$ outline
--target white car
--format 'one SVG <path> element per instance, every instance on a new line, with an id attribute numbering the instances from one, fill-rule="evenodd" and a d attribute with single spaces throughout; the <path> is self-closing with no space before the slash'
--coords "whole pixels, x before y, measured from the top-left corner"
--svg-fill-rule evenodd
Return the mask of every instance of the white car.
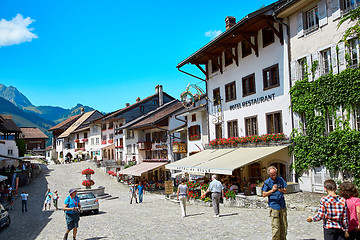
<path id="1" fill-rule="evenodd" d="M 96 215 L 99 211 L 99 204 L 98 200 L 95 195 L 91 192 L 87 192 L 89 193 L 78 193 L 78 196 L 80 200 L 81 210 L 80 208 L 80 213 L 90 212 L 91 211 L 95 213 Z"/>

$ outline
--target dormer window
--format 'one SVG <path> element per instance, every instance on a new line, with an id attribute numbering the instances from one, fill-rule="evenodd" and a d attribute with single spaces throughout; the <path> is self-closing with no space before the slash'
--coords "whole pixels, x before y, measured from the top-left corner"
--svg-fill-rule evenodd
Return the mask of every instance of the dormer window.
<path id="1" fill-rule="evenodd" d="M 141 113 L 145 112 L 144 111 L 144 106 L 140 106 L 139 108 Z"/>

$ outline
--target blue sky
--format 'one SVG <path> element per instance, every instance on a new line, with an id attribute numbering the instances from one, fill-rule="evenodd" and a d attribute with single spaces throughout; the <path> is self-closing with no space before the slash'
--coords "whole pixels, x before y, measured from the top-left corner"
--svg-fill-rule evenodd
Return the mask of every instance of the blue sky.
<path id="1" fill-rule="evenodd" d="M 165 92 L 177 98 L 185 89 L 188 83 L 197 83 L 201 81 L 183 74 L 176 69 L 177 64 L 189 56 L 212 39 L 207 32 L 225 31 L 225 16 L 235 16 L 237 21 L 249 13 L 274 2 L 266 0 L 254 1 L 232 1 L 228 2 L 214 1 L 130 1 L 108 0 L 98 1 L 92 0 L 60 1 L 38 0 L 0 0 L 0 83 L 8 86 L 12 85 L 28 97 L 35 106 L 48 105 L 70 108 L 79 103 L 90 106 L 101 111 L 108 112 L 123 108 L 126 102 L 133 103 L 137 97 L 144 98 L 155 93 L 155 85 L 162 84 Z M 185 69 L 202 77 L 195 66 L 187 66 Z M 10 33 L 6 30 L 14 27 L 18 30 Z M 199 85 L 204 88 L 204 84 Z"/>

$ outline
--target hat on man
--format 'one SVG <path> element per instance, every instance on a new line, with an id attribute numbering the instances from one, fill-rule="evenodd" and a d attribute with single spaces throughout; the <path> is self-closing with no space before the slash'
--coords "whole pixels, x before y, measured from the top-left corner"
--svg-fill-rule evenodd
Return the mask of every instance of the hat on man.
<path id="1" fill-rule="evenodd" d="M 72 188 L 69 190 L 69 194 L 73 194 L 71 193 L 76 192 L 78 191 L 74 188 Z"/>

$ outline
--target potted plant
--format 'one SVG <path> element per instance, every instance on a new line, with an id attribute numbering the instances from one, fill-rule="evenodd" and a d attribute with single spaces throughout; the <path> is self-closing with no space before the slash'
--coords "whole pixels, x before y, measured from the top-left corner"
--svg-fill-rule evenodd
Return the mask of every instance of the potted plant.
<path id="1" fill-rule="evenodd" d="M 92 180 L 84 180 L 82 183 L 82 185 L 86 187 L 86 189 L 91 189 L 91 186 L 95 184 L 96 183 Z"/>
<path id="2" fill-rule="evenodd" d="M 256 192 L 257 196 L 262 196 L 262 188 L 264 184 L 264 182 L 259 180 L 258 179 L 256 186 Z"/>
<path id="3" fill-rule="evenodd" d="M 86 175 L 86 179 L 89 180 L 91 180 L 91 175 L 94 174 L 94 170 L 93 170 L 89 168 L 86 169 L 82 171 L 82 175 Z"/>

